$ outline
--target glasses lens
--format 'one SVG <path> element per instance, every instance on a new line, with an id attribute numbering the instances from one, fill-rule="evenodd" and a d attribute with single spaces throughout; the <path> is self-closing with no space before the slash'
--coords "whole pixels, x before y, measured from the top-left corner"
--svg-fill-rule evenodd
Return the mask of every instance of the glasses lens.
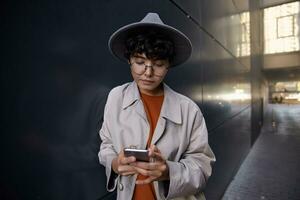
<path id="1" fill-rule="evenodd" d="M 133 63 L 132 66 L 133 71 L 138 74 L 141 75 L 147 70 L 144 69 L 146 69 L 144 65 L 136 64 L 138 63 Z"/>
<path id="2" fill-rule="evenodd" d="M 152 67 L 153 71 L 154 69 L 154 74 L 158 76 L 162 76 L 165 72 L 166 68 L 165 66 L 159 66 L 155 65 L 153 66 Z"/>
<path id="3" fill-rule="evenodd" d="M 165 72 L 167 68 L 165 64 L 157 64 L 155 63 L 149 66 L 146 65 L 145 62 L 141 62 L 133 61 L 132 66 L 133 69 L 135 73 L 139 74 L 140 75 L 141 75 L 146 72 L 147 68 L 150 68 L 153 72 L 154 75 L 158 76 L 162 76 Z"/>

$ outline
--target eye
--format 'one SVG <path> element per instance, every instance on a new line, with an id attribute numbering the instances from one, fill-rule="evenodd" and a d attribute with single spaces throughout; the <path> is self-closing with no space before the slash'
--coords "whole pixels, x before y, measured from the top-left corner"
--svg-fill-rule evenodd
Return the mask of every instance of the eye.
<path id="1" fill-rule="evenodd" d="M 144 61 L 136 61 L 135 63 L 139 65 L 144 65 Z"/>
<path id="2" fill-rule="evenodd" d="M 157 67 L 163 67 L 164 65 L 165 64 L 161 62 L 157 62 L 153 64 Z"/>
<path id="3" fill-rule="evenodd" d="M 143 65 L 145 63 L 144 59 L 139 58 L 135 58 L 134 61 L 137 65 Z"/>

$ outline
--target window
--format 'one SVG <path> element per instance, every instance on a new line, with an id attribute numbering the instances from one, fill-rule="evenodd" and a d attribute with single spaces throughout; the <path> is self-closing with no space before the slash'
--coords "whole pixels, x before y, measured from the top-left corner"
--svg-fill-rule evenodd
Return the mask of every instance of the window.
<path id="1" fill-rule="evenodd" d="M 294 2 L 264 9 L 264 53 L 267 54 L 287 52 L 298 51 L 300 50 L 299 45 L 300 41 L 299 36 L 299 14 L 300 2 Z"/>
<path id="2" fill-rule="evenodd" d="M 277 38 L 292 37 L 295 35 L 294 30 L 294 25 L 293 27 L 294 21 L 294 15 L 290 15 L 292 16 L 278 17 L 277 20 Z"/>

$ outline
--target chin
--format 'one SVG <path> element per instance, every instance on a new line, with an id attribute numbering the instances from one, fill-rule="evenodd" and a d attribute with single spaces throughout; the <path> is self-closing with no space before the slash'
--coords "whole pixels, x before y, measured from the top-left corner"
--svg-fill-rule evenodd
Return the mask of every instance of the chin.
<path id="1" fill-rule="evenodd" d="M 139 88 L 146 90 L 151 91 L 155 89 L 155 87 L 147 86 L 143 86 Z"/>

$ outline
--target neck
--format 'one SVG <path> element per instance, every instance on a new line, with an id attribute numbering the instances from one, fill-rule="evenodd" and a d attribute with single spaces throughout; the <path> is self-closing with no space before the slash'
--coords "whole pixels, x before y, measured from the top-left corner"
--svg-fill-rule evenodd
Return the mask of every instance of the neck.
<path id="1" fill-rule="evenodd" d="M 164 91 L 163 86 L 161 83 L 160 86 L 159 85 L 156 89 L 152 90 L 143 90 L 139 89 L 141 93 L 151 96 L 160 96 L 164 94 Z"/>

